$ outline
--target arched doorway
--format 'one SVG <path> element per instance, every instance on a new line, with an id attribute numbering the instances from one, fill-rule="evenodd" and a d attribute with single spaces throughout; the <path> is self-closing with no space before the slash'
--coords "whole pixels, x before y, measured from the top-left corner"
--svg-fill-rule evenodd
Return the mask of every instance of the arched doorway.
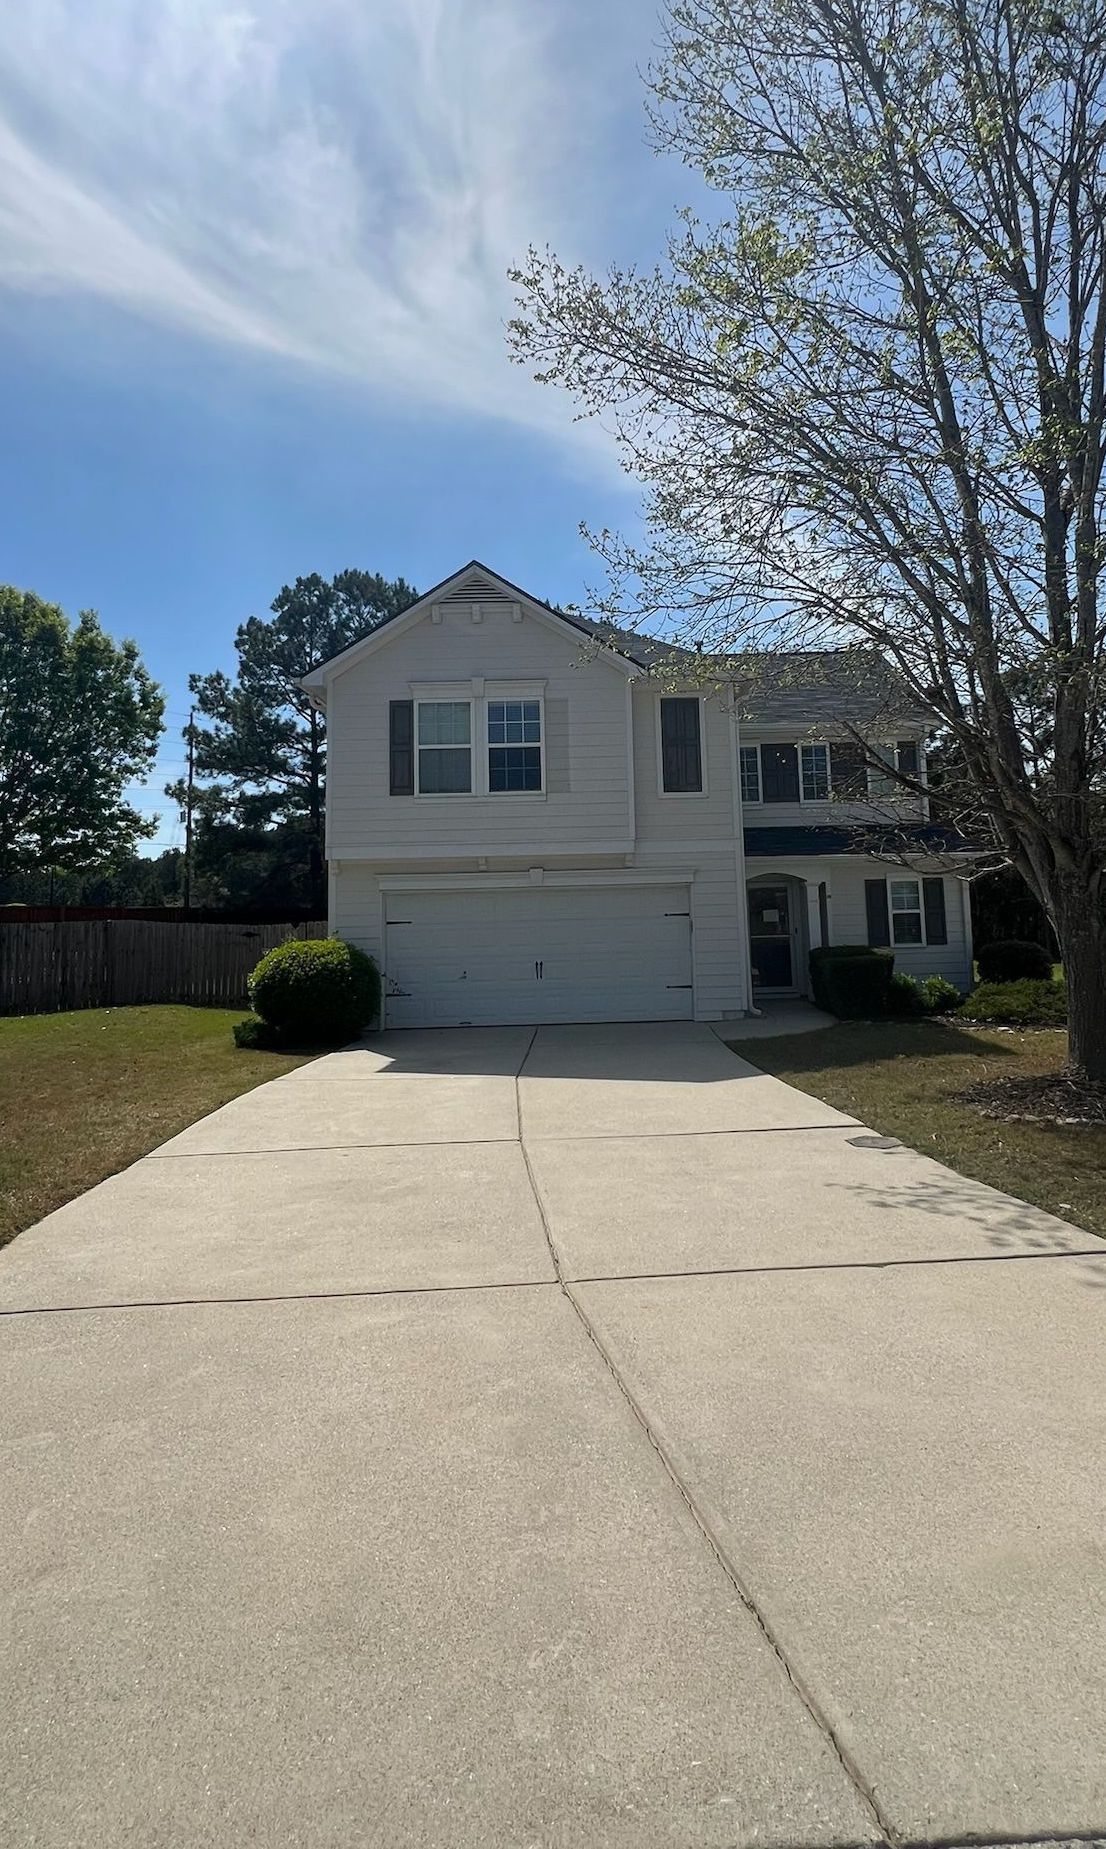
<path id="1" fill-rule="evenodd" d="M 809 994 L 809 930 L 806 882 L 796 876 L 764 873 L 747 882 L 748 921 L 753 991 L 753 1000 L 792 997 Z"/>

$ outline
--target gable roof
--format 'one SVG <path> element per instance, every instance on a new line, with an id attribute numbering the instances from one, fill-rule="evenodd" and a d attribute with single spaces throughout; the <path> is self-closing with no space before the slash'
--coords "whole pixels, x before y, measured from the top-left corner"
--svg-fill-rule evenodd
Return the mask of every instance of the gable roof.
<path id="1" fill-rule="evenodd" d="M 548 623 L 566 626 L 580 640 L 599 644 L 596 657 L 635 678 L 644 665 L 624 648 L 619 648 L 578 617 L 552 607 L 474 559 L 427 591 L 406 609 L 384 619 L 356 643 L 313 668 L 299 683 L 308 693 L 324 695 L 328 681 L 422 619 L 433 606 L 454 603 L 522 603 Z"/>
<path id="2" fill-rule="evenodd" d="M 668 669 L 678 676 L 687 667 L 689 682 L 706 674 L 716 680 L 737 683 L 741 719 L 764 724 L 830 722 L 846 708 L 851 723 L 891 718 L 924 724 L 932 717 L 907 696 L 888 664 L 874 649 L 854 645 L 836 650 L 738 652 L 708 656 L 665 639 L 622 628 L 606 620 L 591 620 L 556 608 L 503 577 L 475 558 L 418 598 L 409 608 L 385 619 L 349 648 L 317 665 L 299 684 L 322 705 L 328 681 L 419 621 L 436 604 L 519 602 L 550 624 L 562 626 L 593 647 L 596 657 L 632 677 Z"/>

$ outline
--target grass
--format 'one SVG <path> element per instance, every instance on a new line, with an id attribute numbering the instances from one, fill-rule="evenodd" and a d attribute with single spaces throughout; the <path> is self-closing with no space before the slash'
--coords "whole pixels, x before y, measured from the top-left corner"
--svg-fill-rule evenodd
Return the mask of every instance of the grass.
<path id="1" fill-rule="evenodd" d="M 993 1121 L 956 1099 L 955 1094 L 975 1082 L 1017 1075 L 1035 1075 L 1061 1070 L 1066 1057 L 1066 1033 L 1052 1030 L 1009 1031 L 924 1021 L 895 1023 L 844 1022 L 825 1030 L 729 1044 L 759 1067 L 966 1175 L 1008 1192 L 1100 1236 L 1106 1236 L 1106 1130 L 1105 1126 Z"/>
<path id="2" fill-rule="evenodd" d="M 231 1027 L 244 1011 L 180 1006 L 149 1006 L 1 1018 L 0 1031 L 0 1246 L 45 1214 L 124 1167 L 200 1117 L 242 1093 L 303 1063 L 305 1055 L 239 1051 L 232 1043 Z"/>

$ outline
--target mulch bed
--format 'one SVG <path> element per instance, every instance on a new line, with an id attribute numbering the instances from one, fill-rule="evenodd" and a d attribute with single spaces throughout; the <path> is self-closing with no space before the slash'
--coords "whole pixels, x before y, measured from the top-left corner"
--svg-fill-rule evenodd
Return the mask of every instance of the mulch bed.
<path id="1" fill-rule="evenodd" d="M 958 1094 L 959 1100 L 971 1105 L 985 1117 L 1006 1121 L 1048 1121 L 1066 1124 L 1106 1125 L 1106 1088 L 1079 1081 L 1063 1072 L 1035 1076 L 1018 1076 L 977 1083 Z"/>

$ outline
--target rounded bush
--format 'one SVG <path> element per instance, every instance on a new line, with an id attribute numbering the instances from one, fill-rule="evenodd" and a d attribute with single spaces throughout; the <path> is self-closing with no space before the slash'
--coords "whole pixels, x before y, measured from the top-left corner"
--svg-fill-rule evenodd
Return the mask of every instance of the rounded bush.
<path id="1" fill-rule="evenodd" d="M 284 1039 L 309 1044 L 339 1043 L 355 1037 L 378 1016 L 381 990 L 379 971 L 370 957 L 336 937 L 320 940 L 291 940 L 265 953 L 255 968 L 248 982 L 250 1003 L 259 1018 Z"/>
<path id="2" fill-rule="evenodd" d="M 980 982 L 993 983 L 1017 982 L 1024 979 L 1046 981 L 1052 978 L 1052 959 L 1047 949 L 1036 942 L 1011 939 L 998 941 L 980 947 L 976 952 Z"/>

